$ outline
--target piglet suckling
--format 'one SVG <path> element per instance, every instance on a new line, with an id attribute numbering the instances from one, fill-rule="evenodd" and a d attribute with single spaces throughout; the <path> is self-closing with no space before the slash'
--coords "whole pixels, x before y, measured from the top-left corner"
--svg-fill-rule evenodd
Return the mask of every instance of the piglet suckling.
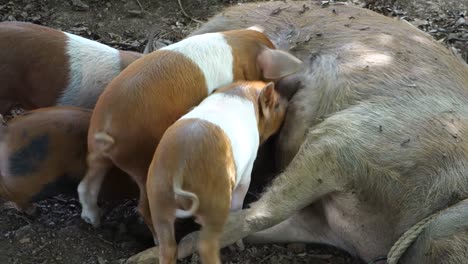
<path id="1" fill-rule="evenodd" d="M 74 107 L 62 107 L 52 107 L 42 108 L 27 112 L 10 120 L 6 124 L 0 124 L 0 198 L 14 203 L 15 207 L 30 214 L 34 208 L 31 203 L 60 193 L 71 193 L 76 195 L 76 188 L 86 171 L 86 159 L 87 151 L 86 136 L 91 116 L 91 110 Z M 100 197 L 105 200 L 132 197 L 136 197 L 138 192 L 137 187 L 126 174 L 114 167 L 111 171 L 113 175 L 113 180 L 106 183 L 105 187 Z"/>
<path id="2" fill-rule="evenodd" d="M 94 41 L 72 34 L 47 27 L 25 22 L 0 22 L 0 114 L 6 114 L 11 108 L 19 105 L 23 108 L 28 110 L 56 105 L 68 105 L 89 108 L 93 108 L 98 98 L 108 83 L 133 61 L 143 55 L 136 52 L 118 50 L 98 42 Z"/>
<path id="3" fill-rule="evenodd" d="M 218 239 L 230 210 L 240 210 L 249 186 L 252 169 L 259 145 L 279 130 L 284 118 L 288 102 L 278 95 L 272 82 L 236 82 L 211 95 L 167 129 L 156 150 L 148 172 L 147 189 L 153 227 L 157 234 L 160 248 L 160 264 L 176 263 L 176 241 L 174 235 L 174 218 L 195 216 L 197 221 L 202 225 L 201 238 L 198 249 L 203 263 L 220 263 Z"/>
<path id="4" fill-rule="evenodd" d="M 131 64 L 109 84 L 98 100 L 92 116 L 88 137 L 89 156 L 88 160 L 89 170 L 78 188 L 82 209 L 82 218 L 95 226 L 100 224 L 99 210 L 96 201 L 103 178 L 109 168 L 115 165 L 133 177 L 140 189 L 139 210 L 147 225 L 151 227 L 151 217 L 149 216 L 145 186 L 149 165 L 160 139 L 168 127 L 218 88 L 239 80 L 275 80 L 301 70 L 302 62 L 288 53 L 276 49 L 269 39 L 256 27 L 245 29 L 204 34 L 188 38 L 146 55 Z"/>

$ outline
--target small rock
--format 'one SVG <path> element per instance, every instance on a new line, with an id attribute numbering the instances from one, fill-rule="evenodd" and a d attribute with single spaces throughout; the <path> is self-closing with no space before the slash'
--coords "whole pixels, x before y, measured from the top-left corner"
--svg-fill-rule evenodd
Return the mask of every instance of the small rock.
<path id="1" fill-rule="evenodd" d="M 114 33 L 110 32 L 108 32 L 109 37 L 114 40 L 121 41 L 121 36 L 118 35 Z"/>
<path id="2" fill-rule="evenodd" d="M 80 228 L 76 225 L 68 225 L 58 230 L 57 232 L 59 236 L 63 236 L 66 237 L 70 235 L 71 234 L 79 234 L 81 233 Z"/>
<path id="3" fill-rule="evenodd" d="M 447 41 L 451 41 L 457 39 L 458 39 L 459 35 L 456 33 L 450 33 L 447 38 Z"/>
<path id="4" fill-rule="evenodd" d="M 137 17 L 143 17 L 143 12 L 140 10 L 128 10 L 127 12 L 131 15 Z"/>
<path id="5" fill-rule="evenodd" d="M 19 240 L 20 240 L 26 237 L 32 231 L 32 227 L 29 225 L 27 225 L 20 228 L 15 231 L 15 238 Z"/>
<path id="6" fill-rule="evenodd" d="M 288 251 L 290 251 L 296 254 L 305 252 L 306 250 L 306 245 L 302 243 L 290 243 L 292 244 L 288 244 L 287 247 Z"/>
<path id="7" fill-rule="evenodd" d="M 71 31 L 75 33 L 83 33 L 87 32 L 89 28 L 85 26 L 80 26 L 82 27 L 71 27 L 70 30 Z"/>
<path id="8" fill-rule="evenodd" d="M 39 15 L 35 16 L 33 16 L 29 18 L 31 22 L 38 22 L 41 18 L 41 16 Z"/>
<path id="9" fill-rule="evenodd" d="M 267 264 L 268 263 L 275 264 L 279 264 L 280 262 L 280 260 L 278 256 L 271 256 L 268 260 Z"/>
<path id="10" fill-rule="evenodd" d="M 31 239 L 28 237 L 26 237 L 21 239 L 20 238 L 19 243 L 23 244 L 31 242 Z"/>
<path id="11" fill-rule="evenodd" d="M 417 27 L 420 27 L 429 25 L 429 22 L 426 20 L 422 20 L 415 18 L 417 19 L 413 19 L 415 20 L 410 22 L 410 23 Z"/>
<path id="12" fill-rule="evenodd" d="M 97 260 L 99 264 L 106 264 L 107 262 L 108 261 L 103 258 L 104 257 L 98 256 Z"/>
<path id="13" fill-rule="evenodd" d="M 24 10 L 28 10 L 26 11 L 32 10 L 34 6 L 30 3 L 28 4 L 24 7 Z"/>
<path id="14" fill-rule="evenodd" d="M 461 17 L 455 22 L 455 27 L 458 27 L 466 24 L 466 21 L 464 17 L 463 16 L 459 16 Z"/>
<path id="15" fill-rule="evenodd" d="M 89 9 L 89 5 L 88 5 L 80 0 L 72 0 L 72 9 L 76 11 L 88 11 Z"/>

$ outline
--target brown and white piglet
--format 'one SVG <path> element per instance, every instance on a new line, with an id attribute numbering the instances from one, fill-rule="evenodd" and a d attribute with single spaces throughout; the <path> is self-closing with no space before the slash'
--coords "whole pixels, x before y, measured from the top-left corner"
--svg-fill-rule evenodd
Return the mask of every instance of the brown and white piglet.
<path id="1" fill-rule="evenodd" d="M 174 222 L 176 217 L 185 217 L 196 216 L 196 221 L 202 225 L 202 229 L 198 249 L 203 263 L 220 263 L 218 240 L 230 210 L 240 210 L 249 186 L 253 164 L 260 144 L 277 131 L 283 122 L 288 102 L 279 96 L 274 89 L 273 83 L 255 82 L 237 82 L 211 95 L 167 129 L 160 142 L 149 169 L 147 181 L 147 190 L 153 227 L 158 237 L 160 252 L 160 264 L 176 264 L 176 241 L 174 235 Z"/>
<path id="2" fill-rule="evenodd" d="M 13 202 L 16 208 L 29 213 L 33 212 L 32 202 L 61 193 L 71 192 L 76 194 L 76 188 L 86 171 L 86 157 L 87 151 L 86 136 L 91 116 L 91 110 L 73 107 L 49 107 L 27 112 L 10 120 L 7 125 L 0 128 L 0 198 Z M 130 197 L 136 197 L 138 191 L 136 185 L 122 172 L 114 167 L 112 171 L 114 178 L 112 182 L 108 182 L 101 194 L 101 198 L 106 200 Z"/>
<path id="3" fill-rule="evenodd" d="M 78 188 L 82 209 L 82 218 L 95 226 L 99 225 L 100 218 L 96 198 L 106 171 L 114 164 L 132 176 L 140 188 L 140 200 L 139 209 L 147 225 L 151 227 L 145 187 L 148 169 L 157 144 L 167 128 L 219 87 L 227 85 L 237 80 L 277 79 L 300 70 L 301 61 L 287 53 L 276 49 L 268 38 L 255 28 L 204 34 L 188 38 L 146 55 L 133 63 L 111 82 L 100 97 L 93 112 L 88 137 L 89 158 L 88 160 L 89 170 Z"/>
<path id="4" fill-rule="evenodd" d="M 100 43 L 72 34 L 47 27 L 23 22 L 0 22 L 0 114 L 5 114 L 14 106 L 20 105 L 26 110 L 56 105 L 68 105 L 89 108 L 93 108 L 98 98 L 108 83 L 133 61 L 142 56 L 139 52 L 121 51 Z"/>

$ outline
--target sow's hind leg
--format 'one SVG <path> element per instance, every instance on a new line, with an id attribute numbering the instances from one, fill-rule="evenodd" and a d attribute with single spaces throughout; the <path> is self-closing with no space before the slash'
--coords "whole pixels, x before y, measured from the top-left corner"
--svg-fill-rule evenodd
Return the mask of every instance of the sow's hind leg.
<path id="1" fill-rule="evenodd" d="M 451 264 L 462 263 L 468 263 L 468 224 L 466 220 L 468 217 L 468 198 L 457 204 L 441 211 L 434 219 L 424 230 L 410 246 L 402 256 L 399 263 Z"/>

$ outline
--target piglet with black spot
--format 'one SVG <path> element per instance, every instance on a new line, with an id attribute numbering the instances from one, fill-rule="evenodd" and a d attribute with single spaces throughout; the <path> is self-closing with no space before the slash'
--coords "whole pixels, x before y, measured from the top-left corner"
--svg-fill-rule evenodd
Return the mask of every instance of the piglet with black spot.
<path id="1" fill-rule="evenodd" d="M 35 110 L 16 117 L 7 123 L 0 126 L 0 198 L 13 202 L 18 210 L 32 213 L 35 209 L 30 203 L 59 193 L 70 192 L 76 193 L 76 187 L 86 171 L 86 164 L 87 146 L 86 137 L 92 110 L 73 107 L 49 107 Z M 102 199 L 119 198 L 136 196 L 137 192 L 136 185 L 122 172 L 115 168 L 111 171 L 115 176 L 112 182 L 105 185 L 108 189 L 100 195 Z"/>

